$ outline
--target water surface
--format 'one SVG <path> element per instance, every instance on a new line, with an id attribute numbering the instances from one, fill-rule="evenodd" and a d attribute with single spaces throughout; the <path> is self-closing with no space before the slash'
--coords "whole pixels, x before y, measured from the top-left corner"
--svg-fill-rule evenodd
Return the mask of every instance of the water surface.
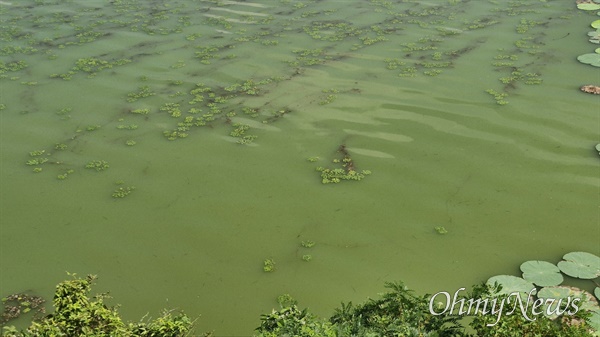
<path id="1" fill-rule="evenodd" d="M 587 251 L 599 255 L 598 158 L 593 146 L 599 142 L 598 98 L 578 92 L 579 85 L 599 82 L 597 69 L 576 62 L 576 56 L 593 50 L 585 35 L 592 17 L 561 1 L 398 1 L 151 1 L 20 1 L 0 5 L 2 25 L 2 63 L 28 66 L 3 72 L 0 79 L 1 203 L 0 290 L 3 295 L 30 289 L 50 299 L 54 285 L 67 277 L 66 272 L 100 275 L 97 291 L 110 290 L 126 319 L 136 320 L 148 312 L 155 317 L 162 308 L 179 308 L 198 319 L 198 331 L 214 330 L 217 335 L 251 335 L 260 315 L 277 307 L 276 296 L 287 292 L 320 315 L 329 315 L 341 301 L 361 301 L 382 291 L 384 282 L 401 280 L 419 292 L 452 291 L 503 273 L 518 275 L 520 262 L 535 259 L 557 262 L 568 251 Z M 344 144 L 357 169 L 373 172 L 362 180 L 323 185 L 317 167 L 335 168 Z M 104 171 L 85 169 L 87 162 L 104 159 L 111 166 Z M 111 196 L 118 187 L 136 187 L 125 199 Z M 274 259 L 277 270 L 267 274 L 261 269 L 265 259 Z M 41 165 L 25 165 L 36 157 L 49 159 Z M 233 137 L 240 125 L 247 125 L 244 135 Z M 317 243 L 310 249 L 301 247 L 303 239 Z M 441 236 L 433 228 L 443 225 L 449 233 Z M 507 95 L 497 100 L 485 90 Z M 191 104 L 196 93 L 205 100 Z M 137 109 L 149 109 L 147 114 L 131 113 Z M 42 156 L 30 156 L 31 151 L 43 151 Z"/>

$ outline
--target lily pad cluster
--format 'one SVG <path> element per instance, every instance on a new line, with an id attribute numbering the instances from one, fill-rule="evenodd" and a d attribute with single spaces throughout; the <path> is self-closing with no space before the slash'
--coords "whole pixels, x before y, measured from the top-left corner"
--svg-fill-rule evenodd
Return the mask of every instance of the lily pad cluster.
<path id="1" fill-rule="evenodd" d="M 600 67 L 600 48 L 596 48 L 594 53 L 589 53 L 581 55 L 577 57 L 578 61 L 582 63 L 597 67 Z M 600 10 L 600 0 L 578 0 L 577 3 L 577 8 L 582 10 L 591 11 Z M 591 27 L 596 29 L 587 33 L 590 42 L 596 44 L 600 44 L 600 20 L 596 20 L 591 23 Z M 600 12 L 597 13 L 600 15 Z"/>
<path id="2" fill-rule="evenodd" d="M 586 252 L 571 252 L 563 256 L 563 260 L 555 264 L 549 262 L 536 260 L 524 262 L 520 267 L 522 278 L 510 275 L 500 275 L 492 277 L 486 282 L 490 286 L 500 285 L 499 294 L 510 295 L 518 292 L 524 300 L 534 295 L 539 299 L 580 299 L 579 310 L 585 310 L 591 314 L 589 322 L 596 331 L 596 337 L 600 328 L 600 307 L 598 303 L 600 296 L 600 285 L 596 282 L 600 275 L 600 257 Z M 562 285 L 565 275 L 578 279 L 591 280 L 596 285 L 593 295 L 586 291 L 572 286 Z M 555 313 L 550 318 L 558 318 Z M 550 306 L 555 305 L 551 302 Z"/>

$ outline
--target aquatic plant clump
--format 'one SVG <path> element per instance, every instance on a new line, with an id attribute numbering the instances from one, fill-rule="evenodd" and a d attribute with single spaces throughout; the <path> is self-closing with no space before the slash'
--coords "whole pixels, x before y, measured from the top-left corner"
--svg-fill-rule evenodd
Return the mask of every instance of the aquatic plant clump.
<path id="1" fill-rule="evenodd" d="M 32 312 L 34 313 L 34 319 L 38 319 L 46 313 L 44 305 L 45 301 L 42 297 L 23 293 L 17 293 L 2 298 L 3 310 L 0 314 L 0 324 L 3 325 L 10 321 L 18 318 L 25 314 Z"/>
<path id="2" fill-rule="evenodd" d="M 266 272 L 273 272 L 275 269 L 275 261 L 272 259 L 265 259 L 263 262 L 263 271 Z"/>
<path id="3" fill-rule="evenodd" d="M 135 189 L 135 187 L 133 186 L 127 186 L 125 187 L 120 187 L 115 190 L 112 194 L 112 197 L 115 198 L 124 198 L 131 194 Z"/>
<path id="4" fill-rule="evenodd" d="M 95 160 L 88 162 L 85 167 L 86 168 L 90 169 L 94 169 L 97 171 L 103 171 L 109 168 L 109 165 L 107 161 L 101 160 Z"/>
<path id="5" fill-rule="evenodd" d="M 341 144 L 339 147 L 337 152 L 343 155 L 343 159 L 333 159 L 333 163 L 337 164 L 341 167 L 333 168 L 327 168 L 320 166 L 315 169 L 321 173 L 322 184 L 337 183 L 343 181 L 347 181 L 351 180 L 358 181 L 371 174 L 369 170 L 358 171 L 355 167 L 354 162 L 349 153 L 345 145 Z"/>

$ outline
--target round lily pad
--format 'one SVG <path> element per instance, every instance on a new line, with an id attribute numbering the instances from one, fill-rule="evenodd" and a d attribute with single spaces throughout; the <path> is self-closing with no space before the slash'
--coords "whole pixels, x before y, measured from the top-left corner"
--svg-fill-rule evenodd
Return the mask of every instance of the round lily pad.
<path id="1" fill-rule="evenodd" d="M 555 286 L 561 284 L 563 280 L 563 277 L 561 273 L 559 268 L 555 265 L 551 263 L 544 261 L 528 261 L 521 264 L 520 268 L 523 273 L 523 279 L 533 283 L 539 286 Z"/>
<path id="2" fill-rule="evenodd" d="M 584 54 L 577 57 L 578 61 L 582 63 L 591 65 L 596 67 L 600 67 L 600 54 L 596 53 L 591 53 L 587 54 Z"/>
<path id="3" fill-rule="evenodd" d="M 595 54 L 596 53 L 600 54 L 600 48 L 596 48 L 595 50 Z"/>
<path id="4" fill-rule="evenodd" d="M 596 287 L 594 290 L 594 294 L 596 297 L 596 298 L 600 300 L 600 287 Z"/>
<path id="5" fill-rule="evenodd" d="M 584 279 L 593 279 L 600 276 L 600 257 L 586 252 L 572 252 L 563 256 L 564 261 L 559 261 L 558 266 L 562 272 L 572 277 Z"/>
<path id="6" fill-rule="evenodd" d="M 600 151 L 600 144 L 597 144 L 595 147 L 595 148 L 599 153 Z"/>
<path id="7" fill-rule="evenodd" d="M 600 20 L 595 20 L 595 21 L 591 23 L 591 26 L 594 28 L 600 28 Z"/>
<path id="8" fill-rule="evenodd" d="M 531 294 L 536 294 L 535 286 L 530 282 L 518 277 L 510 275 L 500 275 L 489 278 L 487 282 L 488 285 L 493 286 L 497 283 L 503 287 L 498 294 L 506 294 L 508 295 L 517 292 L 528 294 L 533 293 Z"/>
<path id="9" fill-rule="evenodd" d="M 583 10 L 596 10 L 600 9 L 600 4 L 593 4 L 587 3 L 583 3 L 581 4 L 577 4 L 577 8 Z"/>

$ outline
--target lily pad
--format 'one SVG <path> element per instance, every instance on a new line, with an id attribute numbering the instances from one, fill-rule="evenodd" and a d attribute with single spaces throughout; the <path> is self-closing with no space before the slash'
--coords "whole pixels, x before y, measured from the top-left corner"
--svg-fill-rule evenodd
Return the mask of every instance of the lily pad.
<path id="1" fill-rule="evenodd" d="M 578 298 L 580 299 L 578 306 L 581 309 L 591 311 L 599 309 L 598 303 L 594 296 L 588 292 L 584 290 L 575 287 L 567 286 L 555 286 L 551 287 L 545 287 L 540 290 L 537 295 L 538 298 L 549 299 L 549 298 L 558 300 L 559 299 L 566 300 L 569 296 L 571 299 Z"/>
<path id="2" fill-rule="evenodd" d="M 600 48 L 596 48 L 595 50 L 595 54 L 596 53 L 600 54 Z"/>
<path id="3" fill-rule="evenodd" d="M 600 309 L 598 310 L 592 311 L 591 315 L 589 318 L 589 322 L 588 322 L 590 325 L 595 331 L 593 335 L 594 336 L 600 336 Z"/>
<path id="4" fill-rule="evenodd" d="M 523 273 L 523 278 L 527 281 L 531 282 L 539 286 L 555 286 L 561 284 L 563 280 L 563 277 L 561 273 L 559 268 L 555 265 L 551 263 L 544 261 L 528 261 L 521 264 L 520 268 Z"/>
<path id="5" fill-rule="evenodd" d="M 587 3 L 583 3 L 581 4 L 577 4 L 577 8 L 583 10 L 596 10 L 600 9 L 600 4 L 593 4 Z"/>
<path id="6" fill-rule="evenodd" d="M 596 287 L 594 290 L 594 294 L 596 297 L 596 298 L 600 300 L 600 287 Z"/>
<path id="7" fill-rule="evenodd" d="M 545 287 L 539 290 L 538 294 L 537 295 L 538 298 L 549 299 L 549 298 L 554 299 L 565 299 L 573 294 L 570 288 L 565 286 L 551 286 L 549 287 Z"/>
<path id="8" fill-rule="evenodd" d="M 551 287 L 545 287 L 538 291 L 537 297 L 544 300 L 543 309 L 544 307 L 544 315 L 553 320 L 559 317 L 558 312 L 563 312 L 560 308 L 570 302 L 574 300 L 573 291 L 570 287 L 562 286 L 553 286 Z M 550 299 L 555 301 L 546 301 Z M 571 300 L 567 299 L 571 296 Z"/>
<path id="9" fill-rule="evenodd" d="M 572 277 L 584 279 L 593 279 L 600 276 L 600 257 L 586 252 L 572 252 L 563 256 L 564 261 L 559 261 L 558 266 L 562 272 Z"/>
<path id="10" fill-rule="evenodd" d="M 595 148 L 600 154 L 600 144 L 597 144 L 595 147 Z"/>
<path id="11" fill-rule="evenodd" d="M 584 54 L 577 57 L 578 61 L 582 63 L 591 65 L 596 67 L 600 67 L 600 54 L 596 53 L 591 53 L 587 54 Z"/>
<path id="12" fill-rule="evenodd" d="M 530 282 L 518 277 L 510 275 L 500 275 L 489 278 L 487 282 L 488 285 L 493 286 L 496 282 L 503 287 L 498 294 L 506 294 L 508 295 L 513 293 L 518 292 L 526 294 L 536 294 L 535 286 Z"/>
<path id="13" fill-rule="evenodd" d="M 591 31 L 586 34 L 590 37 L 589 41 L 596 44 L 600 43 L 600 29 L 595 30 L 597 31 Z"/>
<path id="14" fill-rule="evenodd" d="M 595 21 L 591 23 L 591 26 L 594 28 L 600 28 L 600 20 L 595 20 Z"/>

